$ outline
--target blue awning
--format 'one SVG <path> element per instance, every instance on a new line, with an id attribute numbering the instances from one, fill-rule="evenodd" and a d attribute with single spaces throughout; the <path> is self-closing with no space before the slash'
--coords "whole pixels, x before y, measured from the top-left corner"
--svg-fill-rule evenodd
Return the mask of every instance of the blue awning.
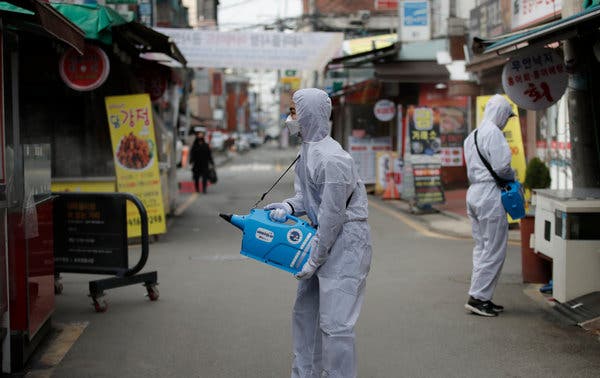
<path id="1" fill-rule="evenodd" d="M 567 39 L 579 35 L 596 32 L 600 26 L 600 6 L 596 5 L 569 17 L 541 25 L 527 30 L 504 35 L 487 39 L 478 38 L 478 37 L 473 38 L 472 50 L 476 54 L 485 54 L 494 53 L 501 54 L 517 50 L 523 47 L 534 45 L 545 45 L 554 42 Z"/>

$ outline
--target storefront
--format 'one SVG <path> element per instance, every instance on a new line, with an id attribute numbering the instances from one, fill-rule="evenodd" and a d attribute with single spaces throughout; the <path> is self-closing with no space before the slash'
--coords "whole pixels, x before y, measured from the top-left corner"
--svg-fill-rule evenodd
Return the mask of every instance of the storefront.
<path id="1" fill-rule="evenodd" d="M 522 29 L 525 22 L 529 28 L 533 25 L 542 24 L 521 32 L 515 32 L 510 35 L 474 36 L 472 49 L 476 55 L 468 66 L 469 70 L 477 75 L 480 80 L 482 94 L 503 93 L 504 89 L 502 83 L 502 76 L 505 64 L 511 60 L 531 54 L 538 56 L 538 52 L 545 48 L 556 53 L 561 61 L 565 59 L 564 41 L 575 36 L 586 42 L 584 47 L 579 51 L 578 67 L 572 66 L 567 62 L 565 68 L 575 80 L 569 86 L 573 88 L 585 87 L 589 88 L 587 98 L 596 99 L 597 95 L 592 83 L 597 82 L 596 76 L 598 61 L 593 52 L 598 40 L 597 30 L 600 23 L 600 10 L 597 6 L 589 8 L 578 14 L 555 21 L 546 22 L 561 16 L 555 9 L 546 4 L 536 5 L 531 13 L 518 15 L 508 22 L 513 26 L 512 31 Z M 592 132 L 579 138 L 585 146 L 575 148 L 571 144 L 572 121 L 577 114 L 570 114 L 567 96 L 561 93 L 552 95 L 560 98 L 552 105 L 543 109 L 531 110 L 519 109 L 523 139 L 527 158 L 539 157 L 550 169 L 552 180 L 552 189 L 568 189 L 573 187 L 574 175 L 572 161 L 578 159 L 598 161 L 596 136 L 593 131 L 597 132 L 597 123 L 592 112 L 581 114 L 582 121 L 589 124 L 588 131 Z M 580 72 L 583 68 L 584 75 L 573 75 L 575 69 Z M 555 75 L 553 70 L 548 76 Z M 591 110 L 597 106 L 592 104 Z"/>
<path id="2" fill-rule="evenodd" d="M 153 122 L 155 139 L 149 143 L 156 145 L 157 156 L 153 157 L 160 170 L 160 191 L 164 208 L 163 214 L 169 214 L 176 206 L 177 193 L 175 148 L 181 93 L 187 76 L 182 67 L 185 60 L 175 45 L 164 35 L 135 22 L 128 22 L 108 7 L 67 4 L 53 4 L 56 9 L 83 29 L 86 37 L 86 48 L 89 53 L 80 58 L 64 50 L 58 50 L 50 46 L 42 46 L 45 67 L 54 67 L 44 75 L 42 83 L 28 80 L 28 73 L 35 72 L 40 64 L 39 60 L 33 59 L 36 40 L 27 41 L 29 54 L 24 59 L 23 73 L 25 102 L 38 111 L 25 113 L 26 121 L 34 125 L 35 132 L 41 135 L 52 135 L 50 142 L 55 150 L 52 159 L 52 191 L 93 191 L 104 192 L 117 190 L 117 168 L 114 162 L 109 123 L 105 101 L 107 97 L 147 93 L 151 101 L 151 112 L 148 116 Z M 70 70 L 74 66 L 89 67 L 82 75 Z M 48 99 L 46 93 L 35 89 L 41 86 L 56 95 Z M 94 78 L 90 76 L 92 68 L 96 70 Z M 58 60 L 60 64 L 49 64 L 53 60 Z"/>
<path id="3" fill-rule="evenodd" d="M 23 93 L 28 90 L 23 84 L 24 56 L 31 55 L 31 49 L 36 52 L 34 61 L 38 64 L 37 69 L 28 73 L 28 81 L 43 80 L 48 66 L 41 64 L 39 58 L 44 55 L 43 46 L 50 46 L 54 49 L 72 48 L 82 53 L 84 44 L 83 32 L 57 12 L 49 4 L 34 0 L 0 4 L 0 227 L 0 313 L 2 328 L 2 373 L 19 371 L 34 349 L 48 332 L 54 304 L 53 209 L 50 186 L 51 176 L 51 135 L 37 132 L 34 122 L 28 116 L 37 112 L 32 110 Z M 43 93 L 45 99 L 53 98 L 53 93 L 42 86 L 37 86 L 34 91 Z M 43 62 L 56 67 L 57 58 Z M 37 40 L 37 46 L 29 46 L 27 41 Z"/>
<path id="4" fill-rule="evenodd" d="M 355 65 L 372 64 L 372 78 L 346 86 L 333 93 L 333 125 L 332 134 L 354 157 L 358 164 L 362 179 L 368 184 L 374 184 L 376 175 L 376 154 L 381 151 L 397 151 L 401 160 L 410 160 L 412 155 L 425 155 L 436 157 L 441 165 L 441 181 L 446 188 L 461 188 L 467 185 L 466 173 L 462 151 L 462 144 L 470 128 L 470 107 L 469 96 L 453 96 L 449 90 L 449 73 L 446 67 L 437 63 L 436 52 L 448 49 L 447 40 L 434 40 L 393 46 L 371 51 L 370 56 L 364 53 L 333 60 L 329 66 L 339 65 L 351 72 Z M 428 109 L 430 124 L 427 129 L 436 133 L 428 132 L 425 140 L 420 140 L 423 133 L 410 133 L 409 116 L 417 108 Z M 425 142 L 434 148 L 423 148 Z"/>

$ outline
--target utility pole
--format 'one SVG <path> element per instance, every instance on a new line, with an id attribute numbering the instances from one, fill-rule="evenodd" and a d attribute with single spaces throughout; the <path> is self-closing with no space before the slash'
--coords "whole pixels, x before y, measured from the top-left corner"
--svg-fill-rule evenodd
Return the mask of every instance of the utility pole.
<path id="1" fill-rule="evenodd" d="M 598 138 L 598 121 L 596 117 L 600 117 L 600 111 L 594 109 L 595 104 L 590 100 L 593 89 L 592 74 L 590 70 L 596 63 L 592 50 L 593 42 L 587 37 L 574 37 L 564 41 L 564 58 L 569 76 L 568 86 L 566 91 L 569 120 L 569 125 L 571 144 L 571 163 L 573 183 L 573 187 L 600 187 L 600 164 Z M 578 0 L 562 0 L 562 19 L 583 11 L 582 1 Z"/>

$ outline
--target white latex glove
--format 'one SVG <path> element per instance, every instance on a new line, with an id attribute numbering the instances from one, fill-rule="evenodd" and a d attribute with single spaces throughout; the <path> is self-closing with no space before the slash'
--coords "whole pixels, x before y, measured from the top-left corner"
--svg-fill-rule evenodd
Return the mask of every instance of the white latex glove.
<path id="1" fill-rule="evenodd" d="M 318 267 L 313 261 L 312 259 L 309 259 L 304 265 L 301 271 L 296 274 L 295 277 L 299 280 L 306 280 L 312 277 L 317 269 Z"/>
<path id="2" fill-rule="evenodd" d="M 292 209 L 290 205 L 286 203 L 272 203 L 264 207 L 264 210 L 271 210 L 269 214 L 270 219 L 274 221 L 281 222 L 286 222 L 286 216 L 292 214 Z"/>
<path id="3" fill-rule="evenodd" d="M 308 279 L 312 277 L 317 269 L 320 266 L 316 264 L 312 258 L 309 258 L 307 262 L 304 265 L 300 272 L 299 272 L 294 276 L 298 279 Z M 318 243 L 318 239 L 315 235 L 311 241 L 310 253 L 315 253 Z"/>

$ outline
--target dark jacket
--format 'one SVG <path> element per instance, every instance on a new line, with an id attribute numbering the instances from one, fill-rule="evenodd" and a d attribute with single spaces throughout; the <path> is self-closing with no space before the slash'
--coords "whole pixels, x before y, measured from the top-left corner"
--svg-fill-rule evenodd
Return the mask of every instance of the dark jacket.
<path id="1" fill-rule="evenodd" d="M 203 140 L 196 138 L 193 144 L 192 148 L 190 152 L 190 162 L 193 166 L 193 171 L 194 173 L 203 175 L 207 172 L 210 164 L 214 164 L 211 151 L 209 145 Z"/>

